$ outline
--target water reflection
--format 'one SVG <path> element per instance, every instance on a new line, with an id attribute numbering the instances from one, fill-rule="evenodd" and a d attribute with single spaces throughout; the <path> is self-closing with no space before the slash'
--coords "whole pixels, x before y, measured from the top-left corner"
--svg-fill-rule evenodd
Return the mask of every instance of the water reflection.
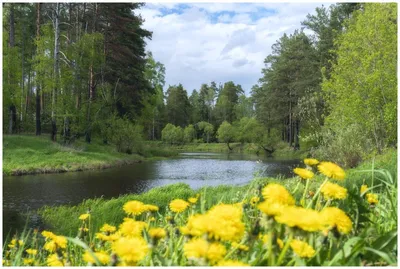
<path id="1" fill-rule="evenodd" d="M 109 198 L 128 193 L 139 193 L 144 192 L 154 187 L 181 182 L 190 185 L 194 190 L 204 186 L 214 186 L 224 184 L 234 184 L 238 185 L 245 184 L 251 180 L 257 172 L 265 176 L 276 176 L 280 174 L 284 176 L 291 176 L 292 168 L 299 162 L 295 160 L 285 160 L 265 159 L 258 163 L 259 156 L 236 154 L 201 153 L 184 153 L 178 158 L 165 160 L 145 162 L 133 165 L 103 170 L 65 173 L 61 174 L 53 174 L 29 175 L 17 177 L 3 177 L 3 234 L 6 234 L 11 227 L 21 224 L 20 213 L 29 210 L 34 210 L 46 205 L 50 206 L 68 204 L 78 204 L 84 199 L 99 197 Z"/>

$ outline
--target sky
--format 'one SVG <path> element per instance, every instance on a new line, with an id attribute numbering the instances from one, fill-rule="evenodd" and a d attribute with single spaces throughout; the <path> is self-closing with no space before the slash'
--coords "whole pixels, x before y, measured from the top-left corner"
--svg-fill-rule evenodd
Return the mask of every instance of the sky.
<path id="1" fill-rule="evenodd" d="M 202 83 L 209 83 L 214 80 L 217 84 L 231 81 L 241 85 L 249 97 L 252 86 L 256 84 L 261 75 L 265 57 L 272 52 L 271 46 L 285 33 L 290 34 L 301 27 L 301 21 L 306 19 L 307 14 L 313 14 L 316 7 L 329 6 L 329 3 L 313 3 L 174 3 L 148 3 L 137 12 L 145 21 L 143 27 L 153 32 L 152 40 L 147 40 L 147 50 L 151 51 L 155 60 L 164 64 L 166 69 L 166 83 L 165 90 L 170 85 L 182 84 L 189 94 L 195 89 L 199 90 Z M 306 34 L 312 32 L 306 30 Z"/>

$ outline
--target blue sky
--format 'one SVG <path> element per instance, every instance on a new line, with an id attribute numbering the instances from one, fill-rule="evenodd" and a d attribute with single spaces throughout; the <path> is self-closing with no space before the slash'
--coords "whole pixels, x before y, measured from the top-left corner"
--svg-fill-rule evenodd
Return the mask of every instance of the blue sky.
<path id="1" fill-rule="evenodd" d="M 263 62 L 266 56 L 271 53 L 271 46 L 285 33 L 290 34 L 301 27 L 301 23 L 308 13 L 314 13 L 316 7 L 329 6 L 330 3 L 192 3 L 147 3 L 139 12 L 145 20 L 144 27 L 153 32 L 153 39 L 147 41 L 147 50 L 152 51 L 155 59 L 163 63 L 166 68 L 166 86 L 181 83 L 189 94 L 195 89 L 199 89 L 202 83 L 209 83 L 213 81 L 224 83 L 231 80 L 242 85 L 242 86 L 248 96 L 251 89 L 261 76 L 261 70 L 264 66 Z"/>

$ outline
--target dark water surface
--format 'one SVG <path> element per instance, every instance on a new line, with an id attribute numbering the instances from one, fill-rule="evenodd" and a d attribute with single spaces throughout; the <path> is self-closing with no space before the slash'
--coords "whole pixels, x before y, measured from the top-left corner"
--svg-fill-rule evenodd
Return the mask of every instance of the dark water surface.
<path id="1" fill-rule="evenodd" d="M 3 237 L 12 229 L 19 228 L 24 225 L 26 218 L 20 214 L 37 209 L 45 205 L 54 206 L 52 205 L 78 204 L 84 199 L 99 197 L 110 198 L 129 193 L 142 193 L 155 187 L 182 182 L 188 184 L 191 188 L 196 189 L 206 186 L 212 186 L 224 184 L 242 185 L 247 183 L 256 176 L 274 176 L 281 175 L 285 177 L 292 176 L 292 168 L 298 164 L 299 160 L 282 160 L 267 158 L 261 160 L 259 156 L 240 154 L 203 153 L 182 153 L 178 158 L 155 161 L 148 161 L 132 165 L 102 170 L 64 173 L 60 174 L 45 174 L 7 177 L 3 177 Z M 40 219 L 35 215 L 29 220 L 34 225 L 40 225 Z"/>

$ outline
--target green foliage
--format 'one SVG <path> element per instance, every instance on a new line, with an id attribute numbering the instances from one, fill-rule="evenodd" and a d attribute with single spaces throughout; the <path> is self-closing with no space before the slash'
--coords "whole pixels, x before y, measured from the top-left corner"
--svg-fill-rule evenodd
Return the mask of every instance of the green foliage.
<path id="1" fill-rule="evenodd" d="M 196 139 L 196 131 L 193 125 L 191 124 L 187 126 L 186 126 L 184 130 L 184 141 L 185 143 L 189 143 Z"/>
<path id="2" fill-rule="evenodd" d="M 184 133 L 183 129 L 179 126 L 176 126 L 172 124 L 168 123 L 164 128 L 162 131 L 162 140 L 167 143 L 172 144 L 179 144 L 183 143 L 184 139 Z"/>
<path id="3" fill-rule="evenodd" d="M 220 125 L 219 129 L 218 127 L 217 135 L 218 141 L 227 144 L 229 149 L 232 149 L 229 147 L 229 143 L 233 142 L 236 136 L 236 130 L 229 122 L 225 121 Z"/>
<path id="4" fill-rule="evenodd" d="M 391 4 L 367 3 L 362 11 L 357 11 L 353 19 L 349 22 L 348 29 L 338 40 L 338 61 L 333 66 L 333 71 L 330 79 L 326 79 L 322 85 L 325 95 L 326 102 L 329 107 L 330 113 L 326 120 L 326 127 L 332 130 L 336 137 L 345 136 L 349 126 L 355 125 L 364 135 L 358 139 L 363 148 L 368 148 L 367 154 L 375 149 L 379 151 L 389 145 L 397 144 L 397 114 L 397 30 L 397 4 Z M 372 140 L 373 145 L 369 145 Z"/>
<path id="5" fill-rule="evenodd" d="M 178 126 L 182 127 L 186 126 L 189 122 L 190 116 L 190 104 L 187 95 L 186 91 L 180 83 L 178 86 L 170 86 L 166 92 L 167 96 L 166 111 L 168 119 L 168 122 Z"/>
<path id="6" fill-rule="evenodd" d="M 202 132 L 203 134 L 203 141 L 208 143 L 210 139 L 210 136 L 212 136 L 214 131 L 214 126 L 208 122 L 202 121 L 203 122 L 198 122 L 197 125 L 198 130 Z"/>
<path id="7" fill-rule="evenodd" d="M 139 125 L 132 123 L 129 119 L 125 118 L 121 119 L 122 118 L 117 118 L 110 122 L 108 129 L 110 131 L 108 132 L 111 142 L 116 145 L 117 152 L 122 152 L 130 154 L 134 152 L 141 154 L 143 154 L 143 127 Z"/>

